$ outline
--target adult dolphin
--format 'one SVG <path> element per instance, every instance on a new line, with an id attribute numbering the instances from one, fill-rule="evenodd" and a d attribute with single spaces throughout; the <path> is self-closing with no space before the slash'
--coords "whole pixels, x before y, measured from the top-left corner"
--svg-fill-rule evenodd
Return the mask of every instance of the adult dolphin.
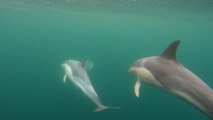
<path id="1" fill-rule="evenodd" d="M 142 81 L 156 87 L 169 92 L 170 93 L 181 98 L 194 106 L 209 117 L 209 118 L 213 119 L 213 92 L 211 88 L 198 77 L 178 62 L 176 58 L 176 52 L 177 48 L 180 43 L 180 40 L 176 40 L 168 46 L 168 48 L 159 56 L 155 56 L 143 58 L 138 60 L 133 63 L 129 70 L 129 71 L 134 73 L 137 77 L 136 83 L 135 86 L 135 93 L 137 97 L 139 97 L 139 93 L 140 83 Z"/>
<path id="2" fill-rule="evenodd" d="M 91 83 L 88 75 L 86 70 L 91 69 L 93 65 L 91 62 L 87 61 L 82 62 L 75 60 L 71 59 L 66 61 L 62 64 L 63 69 L 64 67 L 65 72 L 64 79 L 63 78 L 64 82 L 67 80 L 67 77 L 73 82 L 75 86 L 76 86 L 83 91 L 83 93 L 91 99 L 97 106 L 97 107 L 94 111 L 98 112 L 111 107 L 108 107 L 102 104 L 98 95 L 93 87 Z"/>

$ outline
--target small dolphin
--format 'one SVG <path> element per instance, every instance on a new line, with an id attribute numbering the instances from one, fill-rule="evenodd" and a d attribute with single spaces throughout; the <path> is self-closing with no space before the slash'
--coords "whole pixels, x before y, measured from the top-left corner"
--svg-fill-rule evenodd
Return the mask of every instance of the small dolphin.
<path id="1" fill-rule="evenodd" d="M 67 76 L 74 84 L 74 85 L 81 89 L 85 95 L 89 97 L 97 106 L 97 107 L 94 111 L 96 112 L 101 111 L 108 108 L 112 108 L 110 107 L 108 107 L 102 104 L 98 96 L 91 83 L 88 75 L 86 71 L 87 70 L 91 69 L 93 65 L 92 63 L 88 61 L 80 62 L 79 61 L 70 59 L 70 60 L 65 61 L 62 65 L 65 71 L 65 73 L 63 81 L 65 82 L 67 80 Z"/>
<path id="2" fill-rule="evenodd" d="M 213 119 L 213 92 L 211 88 L 198 77 L 178 62 L 176 58 L 176 52 L 177 48 L 180 43 L 180 40 L 177 40 L 172 43 L 168 47 L 160 56 L 154 56 L 140 59 L 134 62 L 130 68 L 129 71 L 134 73 L 137 77 L 137 79 L 135 85 L 135 93 L 138 98 L 139 96 L 140 80 L 151 85 L 166 91 L 174 95 L 179 97 L 187 102 L 191 104 L 205 114 L 210 118 Z"/>

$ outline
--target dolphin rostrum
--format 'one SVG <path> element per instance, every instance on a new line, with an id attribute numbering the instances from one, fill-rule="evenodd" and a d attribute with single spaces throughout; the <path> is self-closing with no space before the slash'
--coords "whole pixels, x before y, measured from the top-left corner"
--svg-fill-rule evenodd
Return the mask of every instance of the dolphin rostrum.
<path id="1" fill-rule="evenodd" d="M 76 86 L 81 90 L 82 90 L 84 94 L 90 98 L 97 106 L 97 107 L 94 111 L 96 112 L 101 111 L 108 108 L 112 108 L 110 107 L 108 107 L 102 104 L 98 96 L 98 95 L 94 89 L 90 81 L 90 79 L 88 75 L 86 70 L 91 69 L 93 65 L 91 62 L 87 61 L 82 62 L 75 60 L 70 59 L 70 60 L 65 61 L 62 65 L 65 71 L 65 73 L 63 81 L 65 82 L 67 79 L 67 77 L 73 82 L 75 86 Z"/>
<path id="2" fill-rule="evenodd" d="M 205 114 L 210 118 L 213 119 L 213 92 L 211 88 L 198 77 L 178 62 L 176 58 L 176 52 L 177 48 L 180 43 L 180 40 L 176 40 L 168 46 L 168 48 L 159 56 L 155 56 L 143 58 L 138 60 L 133 63 L 129 70 L 130 72 L 134 73 L 137 77 L 136 83 L 134 88 L 136 96 L 139 97 L 139 90 L 141 81 L 166 91 L 174 95 L 179 97 L 185 101 L 191 104 Z"/>

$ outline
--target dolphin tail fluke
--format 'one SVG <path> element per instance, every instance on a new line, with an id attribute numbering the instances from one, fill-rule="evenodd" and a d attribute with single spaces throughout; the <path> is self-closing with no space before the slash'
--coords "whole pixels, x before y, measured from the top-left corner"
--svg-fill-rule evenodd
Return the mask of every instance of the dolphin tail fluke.
<path id="1" fill-rule="evenodd" d="M 98 112 L 109 108 L 111 108 L 103 105 L 102 105 L 100 106 L 99 106 L 93 111 Z"/>
<path id="2" fill-rule="evenodd" d="M 93 111 L 97 112 L 107 109 L 120 109 L 122 107 L 110 107 L 102 105 L 100 106 L 99 106 Z"/>

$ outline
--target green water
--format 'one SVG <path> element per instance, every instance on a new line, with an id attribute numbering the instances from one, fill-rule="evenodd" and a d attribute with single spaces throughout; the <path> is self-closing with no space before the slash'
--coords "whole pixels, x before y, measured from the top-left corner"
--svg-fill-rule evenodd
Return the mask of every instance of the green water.
<path id="1" fill-rule="evenodd" d="M 116 9 L 109 7 L 114 2 L 101 2 L 94 7 L 86 4 L 80 4 L 72 9 L 68 9 L 69 5 L 63 4 L 65 8 L 59 7 L 55 5 L 48 5 L 43 4 L 39 6 L 38 3 L 33 7 L 28 5 L 24 6 L 5 5 L 5 1 L 1 0 L 0 17 L 0 93 L 0 120 L 119 120 L 160 120 L 209 120 L 206 116 L 190 105 L 183 101 L 148 85 L 143 85 L 141 89 L 141 98 L 136 98 L 133 91 L 133 87 L 135 82 L 136 77 L 127 71 L 133 61 L 143 57 L 157 55 L 161 53 L 173 40 L 180 39 L 181 44 L 178 50 L 178 60 L 184 65 L 205 81 L 209 86 L 213 88 L 212 74 L 213 52 L 212 42 L 213 38 L 213 26 L 212 3 L 207 0 L 201 3 L 193 2 L 185 4 L 185 0 L 180 4 L 173 1 L 169 5 L 165 4 L 162 9 L 160 4 L 143 7 L 142 1 L 138 1 L 138 3 L 130 4 L 125 1 L 117 1 L 117 5 L 122 5 Z M 121 106 L 122 108 L 118 110 L 107 110 L 97 113 L 93 112 L 95 105 L 78 89 L 70 82 L 64 84 L 62 79 L 64 74 L 61 64 L 66 60 L 71 58 L 79 60 L 90 59 L 94 62 L 94 68 L 89 73 L 92 82 L 103 103 L 110 106 Z"/>

